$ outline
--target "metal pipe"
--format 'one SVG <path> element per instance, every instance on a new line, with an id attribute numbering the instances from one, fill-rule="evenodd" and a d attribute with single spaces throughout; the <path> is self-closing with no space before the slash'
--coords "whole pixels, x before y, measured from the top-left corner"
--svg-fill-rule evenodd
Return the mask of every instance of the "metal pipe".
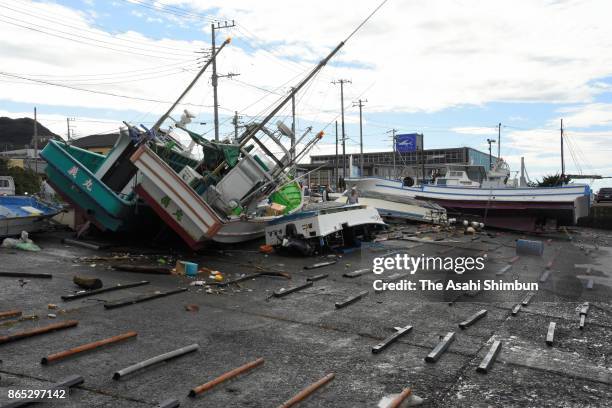
<path id="1" fill-rule="evenodd" d="M 15 310 L 4 311 L 6 312 L 0 312 L 0 319 L 4 319 L 14 317 L 18 317 L 22 315 L 22 311 L 17 309 L 13 309 Z"/>
<path id="2" fill-rule="evenodd" d="M 393 400 L 387 408 L 399 408 L 402 403 L 412 394 L 412 389 L 410 388 L 406 388 Z"/>
<path id="3" fill-rule="evenodd" d="M 301 391 L 293 397 L 282 404 L 277 408 L 288 408 L 292 407 L 298 403 L 302 401 L 313 393 L 320 388 L 329 382 L 335 377 L 335 373 L 330 373 L 321 379 Z"/>
<path id="4" fill-rule="evenodd" d="M 139 296 L 132 298 L 124 300 L 120 300 L 116 302 L 108 303 L 104 304 L 105 309 L 112 309 L 139 303 L 171 295 L 184 292 L 188 290 L 187 288 L 180 288 L 175 290 L 164 292 L 160 292 L 150 295 L 143 296 Z"/>
<path id="5" fill-rule="evenodd" d="M 45 273 L 35 273 L 15 272 L 11 272 L 4 271 L 0 272 L 0 277 L 12 277 L 33 278 L 37 278 L 50 279 L 54 276 L 53 275 Z"/>
<path id="6" fill-rule="evenodd" d="M 180 402 L 178 400 L 174 399 L 169 399 L 160 403 L 157 407 L 158 408 L 176 408 L 180 406 Z"/>
<path id="7" fill-rule="evenodd" d="M 130 338 L 137 336 L 137 332 L 131 331 L 116 336 L 94 342 L 83 345 L 67 350 L 49 355 L 41 359 L 41 364 L 46 364 L 72 356 L 76 354 L 99 348 L 106 345 L 111 344 Z"/>
<path id="8" fill-rule="evenodd" d="M 125 284 L 117 284 L 116 286 L 87 291 L 78 293 L 71 295 L 67 295 L 61 296 L 61 299 L 65 301 L 69 301 L 78 299 L 92 295 L 103 293 L 140 286 L 145 285 L 151 283 L 148 281 L 142 281 L 133 283 Z"/>
<path id="9" fill-rule="evenodd" d="M 248 363 L 240 367 L 234 369 L 206 383 L 196 387 L 189 391 L 189 397 L 194 397 L 220 384 L 225 381 L 235 377 L 243 373 L 259 366 L 264 363 L 264 358 L 258 358 L 258 359 Z"/>
<path id="10" fill-rule="evenodd" d="M 70 320 L 65 322 L 57 323 L 53 324 L 39 328 L 24 331 L 5 336 L 0 336 L 0 344 L 3 344 L 34 336 L 48 333 L 53 331 L 58 330 L 69 328 L 77 326 L 79 322 L 76 320 Z"/>
<path id="11" fill-rule="evenodd" d="M 61 390 L 65 390 L 83 384 L 84 380 L 82 376 L 77 375 L 73 375 L 65 378 L 52 386 L 49 391 Z M 18 408 L 27 406 L 36 403 L 42 402 L 43 400 L 39 398 L 32 398 L 26 399 L 16 400 L 7 404 L 2 406 L 2 408 Z"/>
<path id="12" fill-rule="evenodd" d="M 113 375 L 113 379 L 118 380 L 122 377 L 158 363 L 172 359 L 183 355 L 192 352 L 199 350 L 199 346 L 198 343 L 183 347 L 173 351 L 159 355 L 157 356 L 117 371 Z"/>

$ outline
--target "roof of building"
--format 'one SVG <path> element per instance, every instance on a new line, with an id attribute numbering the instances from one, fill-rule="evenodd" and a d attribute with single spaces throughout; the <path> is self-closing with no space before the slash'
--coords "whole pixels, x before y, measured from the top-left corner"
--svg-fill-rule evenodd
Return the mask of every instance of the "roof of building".
<path id="1" fill-rule="evenodd" d="M 112 147 L 115 143 L 119 136 L 119 133 L 110 133 L 106 134 L 97 134 L 83 137 L 76 139 L 72 142 L 72 145 L 78 147 L 85 149 L 89 148 L 108 147 Z"/>

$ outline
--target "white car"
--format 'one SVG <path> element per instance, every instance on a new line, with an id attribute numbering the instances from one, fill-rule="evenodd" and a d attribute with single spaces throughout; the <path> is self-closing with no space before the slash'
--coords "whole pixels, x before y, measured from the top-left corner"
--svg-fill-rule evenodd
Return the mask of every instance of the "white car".
<path id="1" fill-rule="evenodd" d="M 9 176 L 0 176 L 0 195 L 15 195 L 15 187 L 13 178 Z"/>

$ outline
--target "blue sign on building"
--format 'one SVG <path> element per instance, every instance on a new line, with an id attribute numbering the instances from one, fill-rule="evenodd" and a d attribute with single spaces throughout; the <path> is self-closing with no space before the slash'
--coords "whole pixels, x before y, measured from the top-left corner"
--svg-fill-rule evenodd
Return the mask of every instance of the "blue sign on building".
<path id="1" fill-rule="evenodd" d="M 396 135 L 396 151 L 400 153 L 413 152 L 417 150 L 417 137 L 420 136 L 416 133 L 411 134 L 400 134 Z"/>

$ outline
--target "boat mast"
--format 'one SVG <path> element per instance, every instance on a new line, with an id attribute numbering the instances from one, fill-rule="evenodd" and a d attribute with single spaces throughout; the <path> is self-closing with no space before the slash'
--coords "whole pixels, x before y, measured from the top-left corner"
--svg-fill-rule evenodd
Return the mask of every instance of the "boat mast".
<path id="1" fill-rule="evenodd" d="M 202 68 L 196 76 L 183 92 L 164 115 L 162 115 L 154 125 L 151 130 L 155 131 L 158 130 L 162 123 L 167 119 L 174 109 L 191 89 L 199 79 L 211 63 L 215 60 L 217 56 L 225 46 L 231 42 L 231 38 L 227 38 L 219 48 L 214 51 L 212 56 Z"/>

